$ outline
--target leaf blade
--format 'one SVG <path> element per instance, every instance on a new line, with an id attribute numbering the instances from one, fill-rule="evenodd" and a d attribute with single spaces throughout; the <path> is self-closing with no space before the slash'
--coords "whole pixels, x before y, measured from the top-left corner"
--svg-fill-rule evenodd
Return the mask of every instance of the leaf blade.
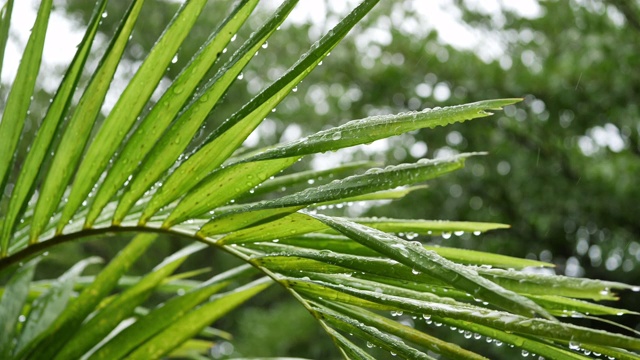
<path id="1" fill-rule="evenodd" d="M 108 335 L 122 321 L 149 297 L 154 289 L 171 274 L 192 254 L 203 249 L 206 245 L 199 243 L 194 243 L 174 253 L 141 279 L 133 286 L 120 294 L 90 319 L 83 324 L 78 334 L 71 339 L 56 355 L 57 360 L 79 358 Z"/>
<path id="2" fill-rule="evenodd" d="M 113 217 L 113 221 L 116 225 L 123 219 L 134 204 L 165 171 L 171 167 L 188 145 L 206 117 L 226 92 L 228 88 L 236 79 L 238 75 L 264 43 L 284 20 L 299 0 L 286 0 L 267 22 L 241 46 L 214 77 L 204 86 L 204 90 L 197 95 L 198 99 L 189 106 L 159 140 L 142 164 L 137 176 L 133 179 L 127 192 L 120 201 Z"/>
<path id="3" fill-rule="evenodd" d="M 100 273 L 91 285 L 84 289 L 77 299 L 72 303 L 65 310 L 39 338 L 39 342 L 32 348 L 27 350 L 28 354 L 22 354 L 40 359 L 52 359 L 55 355 L 75 333 L 84 319 L 90 314 L 104 297 L 116 286 L 119 279 L 156 239 L 156 234 L 140 234 L 133 239 Z"/>
<path id="4" fill-rule="evenodd" d="M 106 6 L 106 0 L 101 0 L 95 9 L 87 31 L 70 66 L 67 71 L 41 125 L 31 148 L 28 153 L 19 176 L 12 193 L 0 239 L 0 256 L 7 256 L 11 234 L 14 230 L 16 220 L 25 205 L 27 198 L 34 188 L 34 183 L 42 165 L 44 159 L 62 119 L 66 114 L 84 65 L 89 54 L 92 42 L 95 37 L 101 16 Z"/>
<path id="5" fill-rule="evenodd" d="M 472 119 L 492 115 L 486 110 L 501 110 L 503 106 L 510 105 L 523 99 L 497 99 L 441 108 L 427 109 L 417 112 L 394 115 L 374 116 L 360 120 L 354 120 L 340 126 L 322 131 L 304 138 L 268 150 L 250 157 L 243 161 L 252 161 L 283 157 L 300 156 L 315 153 L 330 151 L 367 143 L 423 128 L 433 128 L 437 126 L 443 126 Z"/>
<path id="6" fill-rule="evenodd" d="M 158 41 L 135 74 L 102 124 L 94 138 L 90 143 L 73 178 L 83 180 L 74 182 L 56 229 L 56 233 L 60 234 L 100 177 L 111 158 L 118 148 L 152 94 L 164 74 L 176 51 L 191 29 L 205 4 L 207 0 L 193 0 L 185 3 L 165 30 Z"/>
<path id="7" fill-rule="evenodd" d="M 167 353 L 172 350 L 180 343 L 196 334 L 199 330 L 235 308 L 245 301 L 259 293 L 272 284 L 269 278 L 262 278 L 228 293 L 219 295 L 216 299 L 190 312 L 128 355 L 127 359 L 137 359 L 144 360 L 150 357 L 157 358 Z"/>
<path id="8" fill-rule="evenodd" d="M 134 0 L 131 4 L 100 64 L 91 79 L 75 110 L 53 159 L 49 172 L 40 190 L 40 194 L 31 223 L 29 241 L 32 245 L 37 242 L 39 236 L 44 230 L 60 201 L 70 181 L 85 146 L 91 134 L 91 130 L 116 69 L 137 19 L 143 4 L 145 0 Z"/>
<path id="9" fill-rule="evenodd" d="M 120 155 L 115 162 L 97 193 L 85 220 L 85 227 L 89 227 L 94 223 L 100 212 L 147 154 L 153 150 L 153 146 L 159 139 L 198 84 L 217 59 L 219 54 L 251 13 L 257 4 L 257 0 L 244 0 L 238 4 L 218 28 L 214 31 L 205 44 L 194 56 L 189 63 L 181 72 L 177 78 L 162 96 L 127 142 Z"/>
<path id="10" fill-rule="evenodd" d="M 9 358 L 14 345 L 12 341 L 16 332 L 16 325 L 28 294 L 28 285 L 33 277 L 39 259 L 37 258 L 28 263 L 19 267 L 9 281 L 0 300 L 0 327 L 2 330 L 2 336 L 0 336 L 0 356 L 3 358 Z"/>
<path id="11" fill-rule="evenodd" d="M 402 240 L 383 232 L 341 219 L 315 214 L 314 217 L 351 238 L 418 271 L 423 271 L 436 278 L 449 283 L 454 287 L 491 302 L 495 305 L 521 315 L 532 316 L 538 314 L 547 318 L 553 318 L 546 310 L 527 298 L 505 289 L 482 277 L 476 272 L 468 268 L 449 261 L 432 252 L 425 250 L 421 245 Z"/>
<path id="12" fill-rule="evenodd" d="M 36 19 L 17 72 L 15 80 L 7 98 L 0 126 L 0 154 L 4 154 L 0 158 L 0 189 L 4 190 L 9 176 L 15 153 L 27 115 L 40 66 L 48 22 L 52 6 L 52 0 L 43 0 L 40 5 Z M 13 2 L 10 2 L 8 10 L 13 7 Z"/>
<path id="13" fill-rule="evenodd" d="M 227 159 L 262 121 L 266 116 L 306 75 L 312 71 L 315 67 L 337 44 L 356 23 L 373 7 L 378 0 L 365 0 L 322 38 L 284 75 L 273 83 L 217 128 L 205 141 L 204 145 L 199 148 L 172 174 L 167 179 L 162 187 L 157 191 L 147 207 L 141 219 L 142 224 L 154 213 L 159 209 L 177 198 L 181 194 L 174 189 L 189 189 L 196 185 L 201 179 Z"/>

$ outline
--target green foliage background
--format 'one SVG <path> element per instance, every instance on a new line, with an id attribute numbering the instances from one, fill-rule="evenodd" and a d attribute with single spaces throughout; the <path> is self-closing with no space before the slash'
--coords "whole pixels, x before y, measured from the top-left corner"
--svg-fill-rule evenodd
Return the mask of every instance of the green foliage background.
<path id="1" fill-rule="evenodd" d="M 251 139 L 255 145 L 269 145 L 283 138 L 310 133 L 369 115 L 393 113 L 500 97 L 524 97 L 524 103 L 509 107 L 492 118 L 396 137 L 347 154 L 341 160 L 374 160 L 393 164 L 446 154 L 486 150 L 491 155 L 468 160 L 466 169 L 428 183 L 429 188 L 386 206 L 366 209 L 366 215 L 406 218 L 484 221 L 511 224 L 511 229 L 491 232 L 478 237 L 469 234 L 447 238 L 432 236 L 427 242 L 554 262 L 556 273 L 640 284 L 640 222 L 640 188 L 636 185 L 640 174 L 640 71 L 640 5 L 630 1 L 540 1 L 538 14 L 528 18 L 502 7 L 499 13 L 487 13 L 461 0 L 440 3 L 457 13 L 471 31 L 478 32 L 505 51 L 495 59 L 482 58 L 475 50 L 462 50 L 447 44 L 428 25 L 407 33 L 401 23 L 424 23 L 414 1 L 382 2 L 277 109 L 259 130 L 260 137 Z M 234 334 L 235 355 L 245 356 L 291 355 L 333 359 L 339 355 L 308 313 L 280 289 L 273 289 L 216 325 Z M 211 118 L 211 123 L 230 114 L 293 63 L 317 35 L 317 24 L 302 23 L 283 26 L 243 73 L 245 78 L 235 84 Z M 124 55 L 131 65 L 146 55 L 178 6 L 174 2 L 149 1 L 144 5 L 141 23 Z M 89 253 L 110 258 L 122 247 L 121 241 L 89 241 L 54 250 L 38 269 L 38 277 L 54 277 Z M 231 1 L 210 2 L 190 39 L 180 50 L 176 64 L 165 73 L 171 80 L 209 34 L 205 32 L 219 22 Z M 432 329 L 466 348 L 481 348 L 491 358 L 512 358 L 514 351 L 469 339 L 447 329 Z M 181 267 L 185 271 L 209 266 L 218 272 L 237 261 L 219 252 L 205 251 Z M 86 24 L 94 4 L 80 0 L 69 0 L 59 3 L 55 10 Z M 183 246 L 179 239 L 166 239 L 152 247 L 149 259 L 159 259 Z M 41 114 L 51 95 L 41 88 L 30 113 Z M 117 27 L 118 16 L 106 16 L 99 30 L 109 36 Z M 620 308 L 637 309 L 637 294 L 622 294 Z M 127 2 L 111 1 L 107 13 L 122 14 Z M 640 331 L 638 319 L 633 316 L 615 320 Z M 450 95 L 436 101 L 433 90 L 448 88 Z M 142 275 L 155 261 L 143 262 L 134 268 Z M 587 319 L 578 319 L 579 324 L 614 329 Z M 328 6 L 328 22 L 340 17 Z M 363 54 L 362 38 L 373 37 Z M 356 208 L 335 209 L 335 213 L 360 211 Z M 245 28 L 238 36 L 242 41 L 251 31 Z M 607 144 L 606 135 L 620 141 Z M 249 24 L 257 27 L 262 14 Z"/>

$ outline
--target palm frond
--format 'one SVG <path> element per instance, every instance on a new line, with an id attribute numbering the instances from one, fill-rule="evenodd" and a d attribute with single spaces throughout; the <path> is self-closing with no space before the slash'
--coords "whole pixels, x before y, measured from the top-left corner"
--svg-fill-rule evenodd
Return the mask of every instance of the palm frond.
<path id="1" fill-rule="evenodd" d="M 592 302 L 617 299 L 614 291 L 639 289 L 622 283 L 535 273 L 530 268 L 553 266 L 547 263 L 464 249 L 433 246 L 417 241 L 416 236 L 475 234 L 509 227 L 503 224 L 454 221 L 342 217 L 325 210 L 352 202 L 400 199 L 425 186 L 421 183 L 463 168 L 466 161 L 480 152 L 381 167 L 371 162 L 338 163 L 333 169 L 284 172 L 305 156 L 334 151 L 414 131 L 485 117 L 522 99 L 507 98 L 352 121 L 291 142 L 258 149 L 243 149 L 244 141 L 276 106 L 304 79 L 378 2 L 365 0 L 308 50 L 288 71 L 198 141 L 195 136 L 248 63 L 282 24 L 298 1 L 287 0 L 221 65 L 222 54 L 249 18 L 259 1 L 240 0 L 156 101 L 151 100 L 165 71 L 205 8 L 206 0 L 185 1 L 107 114 L 101 114 L 105 97 L 141 12 L 144 0 L 132 0 L 100 61 L 84 88 L 77 88 L 98 32 L 107 1 L 98 1 L 83 37 L 32 143 L 20 139 L 35 87 L 52 1 L 43 1 L 3 111 L 0 127 L 0 221 L 0 271 L 13 270 L 0 299 L 0 358 L 88 359 L 153 358 L 198 353 L 211 346 L 213 336 L 228 336 L 207 326 L 276 282 L 281 285 L 316 318 L 346 358 L 371 359 L 369 347 L 378 347 L 403 358 L 432 359 L 434 353 L 457 359 L 479 359 L 484 357 L 392 318 L 402 312 L 426 323 L 450 326 L 470 337 L 483 337 L 552 359 L 579 359 L 592 352 L 616 358 L 637 358 L 640 338 L 579 326 L 559 318 L 565 315 L 617 315 L 638 313 Z M 100 261 L 93 257 L 79 262 L 59 278 L 33 281 L 40 253 L 62 242 L 115 232 L 139 234 L 94 277 L 81 276 L 86 267 Z M 209 269 L 174 274 L 189 257 L 209 245 L 229 253 L 248 263 L 203 281 L 190 280 Z M 198 241 L 171 255 L 143 276 L 127 275 L 133 263 L 143 256 L 159 234 L 172 234 Z M 0 58 L 5 49 L 13 1 L 8 1 L 0 14 Z M 149 298 L 153 294 L 171 295 L 149 309 Z M 12 155 L 20 148 L 30 149 L 24 162 Z"/>

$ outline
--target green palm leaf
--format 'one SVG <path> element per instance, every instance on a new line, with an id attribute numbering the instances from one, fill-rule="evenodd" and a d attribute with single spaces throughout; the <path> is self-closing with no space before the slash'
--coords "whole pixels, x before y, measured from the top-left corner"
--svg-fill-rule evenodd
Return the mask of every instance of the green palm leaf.
<path id="1" fill-rule="evenodd" d="M 614 291 L 639 289 L 619 282 L 564 277 L 527 271 L 534 267 L 552 267 L 551 263 L 419 242 L 416 237 L 475 234 L 509 227 L 498 223 L 357 217 L 344 217 L 341 208 L 350 203 L 400 199 L 425 188 L 425 182 L 462 168 L 473 153 L 376 168 L 369 160 L 336 165 L 329 170 L 303 169 L 296 163 L 304 157 L 368 143 L 380 139 L 484 117 L 522 99 L 499 99 L 393 115 L 366 117 L 289 142 L 258 149 L 243 149 L 243 142 L 374 6 L 378 0 L 365 0 L 307 50 L 294 65 L 225 120 L 220 119 L 210 132 L 203 125 L 208 117 L 220 117 L 216 110 L 240 74 L 293 10 L 297 0 L 286 0 L 223 62 L 224 53 L 251 18 L 258 0 L 239 0 L 166 89 L 157 88 L 168 66 L 206 10 L 206 0 L 189 0 L 182 5 L 110 109 L 105 110 L 104 101 L 143 8 L 144 0 L 131 0 L 107 48 L 92 50 L 108 1 L 98 1 L 83 38 L 34 137 L 21 137 L 37 79 L 52 1 L 43 1 L 6 102 L 0 124 L 0 255 L 0 269 L 7 277 L 0 301 L 0 359 L 106 359 L 198 356 L 214 343 L 216 337 L 231 338 L 229 334 L 208 326 L 277 282 L 316 318 L 346 358 L 373 359 L 369 347 L 376 347 L 401 358 L 432 359 L 434 353 L 453 359 L 480 359 L 485 357 L 392 317 L 399 312 L 458 329 L 471 336 L 487 337 L 551 359 L 584 359 L 578 348 L 617 358 L 637 358 L 640 342 L 636 337 L 580 326 L 555 316 L 638 315 L 635 311 L 593 302 L 618 299 Z M 57 279 L 33 280 L 42 252 L 66 241 L 112 234 L 138 233 L 96 276 L 80 276 L 87 266 L 100 261 L 94 257 L 79 262 Z M 194 278 L 209 275 L 208 265 L 176 272 L 195 253 L 210 246 L 232 254 L 246 264 L 201 281 Z M 133 264 L 146 257 L 158 234 L 174 235 L 194 241 L 143 274 L 130 274 Z M 13 1 L 8 1 L 0 12 L 0 70 L 12 18 Z M 84 82 L 85 64 L 94 54 L 102 59 Z M 14 156 L 21 149 L 29 150 L 23 162 Z M 198 131 L 206 133 L 203 140 L 194 140 Z"/>

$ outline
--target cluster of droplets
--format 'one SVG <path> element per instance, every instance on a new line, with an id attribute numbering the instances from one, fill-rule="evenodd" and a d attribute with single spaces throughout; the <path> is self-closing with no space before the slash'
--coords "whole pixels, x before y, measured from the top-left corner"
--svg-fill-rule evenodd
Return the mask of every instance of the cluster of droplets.
<path id="1" fill-rule="evenodd" d="M 459 328 L 455 326 L 449 326 L 449 329 L 458 333 L 462 335 L 465 339 L 482 340 L 484 335 L 464 329 Z M 444 325 L 442 322 L 434 321 L 430 314 L 423 314 L 422 316 L 424 320 L 427 325 L 432 325 L 436 327 L 443 327 Z M 493 343 L 496 347 L 501 347 L 505 345 L 503 341 L 489 337 L 484 337 L 485 341 L 490 344 Z M 528 351 L 524 349 L 520 352 L 523 357 L 536 357 L 537 355 Z M 507 347 L 513 348 L 516 346 L 512 344 L 506 344 Z M 540 356 L 537 360 L 544 360 L 544 358 Z"/>
<path id="2" fill-rule="evenodd" d="M 570 350 L 572 350 L 578 352 L 582 352 L 584 355 L 589 356 L 601 357 L 602 355 L 601 353 L 589 350 L 589 349 L 582 348 L 580 343 L 575 341 L 571 340 L 568 345 Z M 615 357 L 611 356 L 605 356 L 605 358 L 611 360 L 615 359 Z"/>

